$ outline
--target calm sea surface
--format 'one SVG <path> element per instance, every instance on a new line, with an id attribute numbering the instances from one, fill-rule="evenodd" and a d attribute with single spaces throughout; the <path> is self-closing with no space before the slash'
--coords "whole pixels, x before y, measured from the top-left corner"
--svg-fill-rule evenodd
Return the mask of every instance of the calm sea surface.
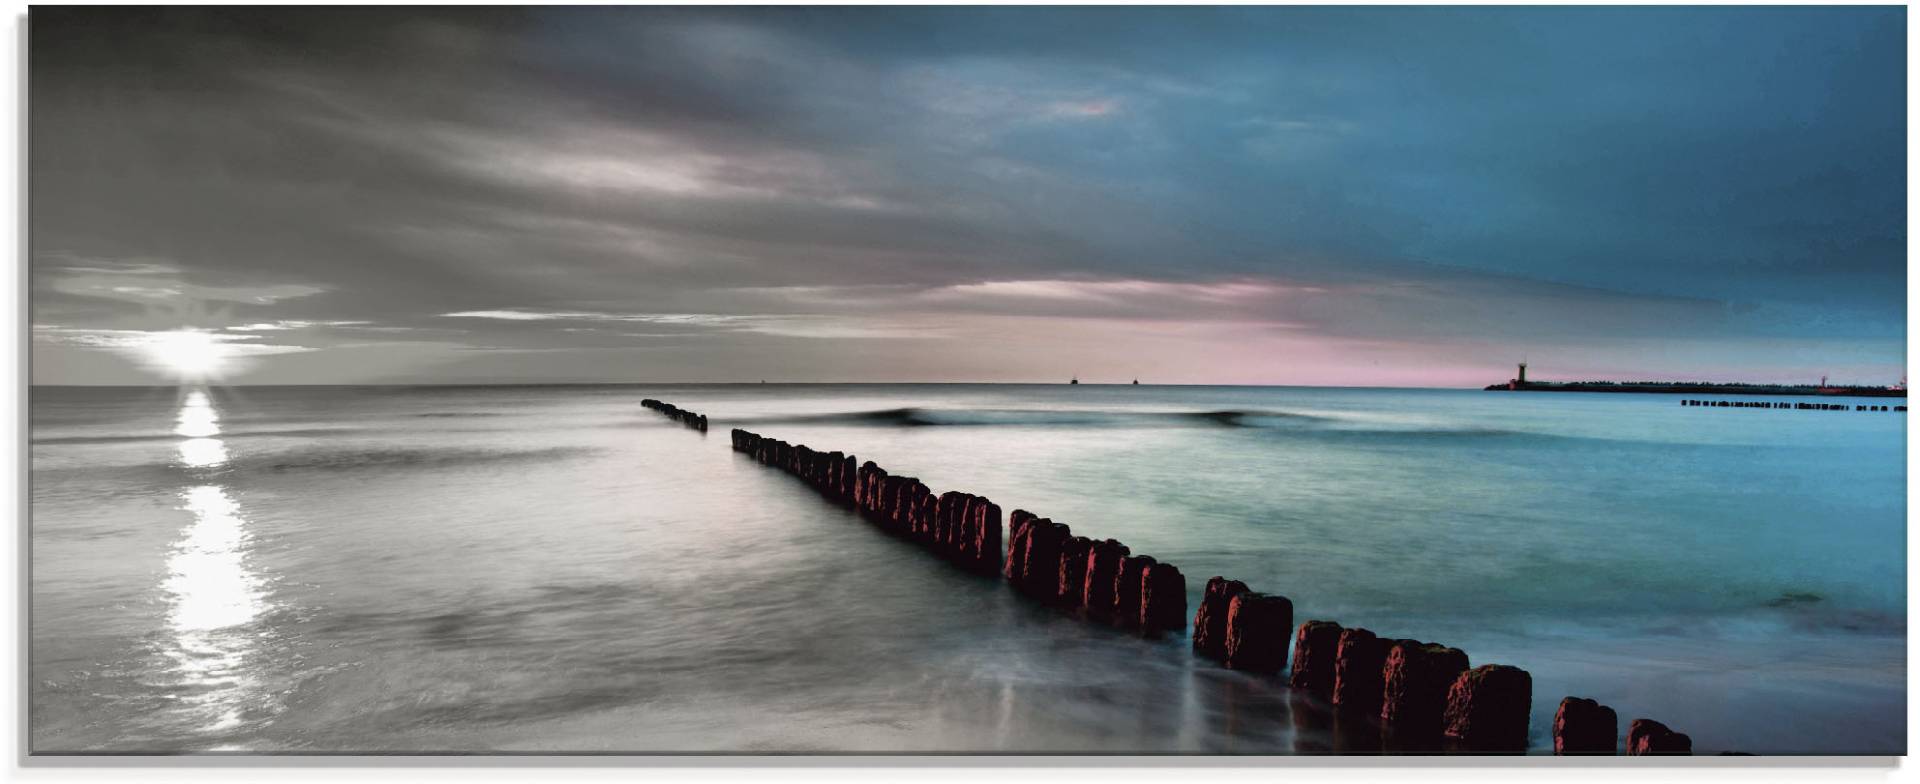
<path id="1" fill-rule="evenodd" d="M 1905 753 L 1905 414 L 1681 408 L 1677 396 L 1285 388 L 837 385 L 414 388 L 33 389 L 30 744 L 35 752 L 215 750 L 366 751 L 887 751 L 1318 752 L 1333 740 L 1285 688 L 1194 659 L 1184 637 L 1149 641 L 1056 615 L 871 528 L 788 477 L 730 452 L 728 427 L 859 456 L 936 488 L 978 493 L 1181 566 L 1194 604 L 1207 575 L 1223 574 L 1293 599 L 1297 614 L 1460 647 L 1477 663 L 1512 663 L 1534 675 L 1533 745 L 1547 748 L 1554 706 L 1566 694 L 1595 697 L 1628 719 L 1651 716 L 1693 736 L 1697 753 Z M 651 396 L 710 416 L 705 437 L 640 407 Z"/>

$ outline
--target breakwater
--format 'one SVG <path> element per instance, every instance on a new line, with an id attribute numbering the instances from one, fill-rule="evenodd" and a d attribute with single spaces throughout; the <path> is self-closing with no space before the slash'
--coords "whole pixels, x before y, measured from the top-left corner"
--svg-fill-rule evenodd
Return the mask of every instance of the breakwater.
<path id="1" fill-rule="evenodd" d="M 1334 717 L 1337 750 L 1345 752 L 1518 754 L 1527 750 L 1534 683 L 1527 671 L 1507 664 L 1472 665 L 1466 652 L 1443 644 L 1388 637 L 1321 618 L 1296 623 L 1293 601 L 1277 593 L 1254 590 L 1242 582 L 1217 575 L 1207 581 L 1193 615 L 1190 641 L 1195 653 L 1251 675 L 1280 678 L 1306 697 L 1310 710 Z M 939 493 L 913 477 L 897 474 L 843 452 L 818 450 L 735 428 L 730 435 L 734 451 L 801 479 L 831 501 L 849 507 L 882 531 L 914 542 L 936 555 L 976 574 L 998 576 L 1019 594 L 1084 620 L 1127 628 L 1149 636 L 1176 635 L 1186 628 L 1187 585 L 1179 569 L 1113 540 L 1075 534 L 1071 527 L 1022 509 L 1010 510 L 1002 548 L 1000 506 L 981 496 L 955 491 Z M 1617 713 L 1592 699 L 1570 696 L 1560 702 L 1550 733 L 1556 754 L 1616 754 L 1621 746 Z M 1657 722 L 1637 718 L 1628 730 L 1626 754 L 1691 754 L 1691 740 Z"/>
<path id="2" fill-rule="evenodd" d="M 706 416 L 681 409 L 673 405 L 654 399 L 648 398 L 641 401 L 642 405 L 674 420 L 680 422 L 690 429 L 696 430 L 704 433 L 708 430 L 708 420 Z"/>
<path id="3" fill-rule="evenodd" d="M 1901 405 L 1807 403 L 1803 402 L 1793 403 L 1770 401 L 1739 401 L 1684 399 L 1680 401 L 1682 406 L 1698 407 L 1823 411 L 1850 411 L 1905 412 L 1907 408 Z"/>
<path id="4" fill-rule="evenodd" d="M 1484 391 L 1571 392 L 1602 393 L 1674 394 L 1678 393 L 1711 394 L 1871 397 L 1907 397 L 1906 389 L 1902 387 L 1740 384 L 1680 383 L 1646 382 L 1532 382 L 1516 379 L 1484 387 Z"/>

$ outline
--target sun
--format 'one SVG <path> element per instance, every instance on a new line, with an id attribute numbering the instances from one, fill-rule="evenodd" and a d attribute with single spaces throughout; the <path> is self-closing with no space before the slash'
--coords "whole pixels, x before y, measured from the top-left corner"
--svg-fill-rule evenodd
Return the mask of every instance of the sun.
<path id="1" fill-rule="evenodd" d="M 217 377 L 225 368 L 232 354 L 231 347 L 217 339 L 213 334 L 200 330 L 184 329 L 155 334 L 141 347 L 147 359 L 155 368 L 172 374 L 183 380 L 197 381 Z"/>

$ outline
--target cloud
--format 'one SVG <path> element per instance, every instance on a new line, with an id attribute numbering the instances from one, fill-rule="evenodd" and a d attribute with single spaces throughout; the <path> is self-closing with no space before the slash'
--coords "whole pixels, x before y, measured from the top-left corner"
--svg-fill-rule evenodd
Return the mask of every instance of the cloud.
<path id="1" fill-rule="evenodd" d="M 320 351 L 260 363 L 251 379 L 361 377 L 354 353 L 393 343 L 379 367 L 404 379 L 613 373 L 604 353 L 645 349 L 643 366 L 690 378 L 755 378 L 762 367 L 851 375 L 831 341 L 885 337 L 887 368 L 928 368 L 912 351 L 953 358 L 955 368 L 998 373 L 997 351 L 1042 368 L 1090 353 L 1084 343 L 1036 339 L 1030 329 L 1140 343 L 1131 354 L 1176 364 L 1200 342 L 1285 333 L 1284 350 L 1330 362 L 1357 355 L 1308 345 L 1422 346 L 1394 358 L 1454 368 L 1521 351 L 1578 359 L 1651 336 L 1718 344 L 1759 377 L 1772 372 L 1764 341 L 1815 334 L 1838 351 L 1870 346 L 1885 372 L 1898 374 L 1905 339 L 1904 18 L 1899 9 L 1195 8 L 554 8 L 522 9 L 42 9 L 32 30 L 33 322 L 79 329 L 293 334 Z M 37 344 L 37 380 L 86 364 L 71 342 Z M 466 344 L 511 348 L 527 370 L 450 356 Z M 1304 365 L 1269 351 L 1274 373 Z M 1354 363 L 1312 377 L 1375 371 Z"/>
<path id="2" fill-rule="evenodd" d="M 627 321 L 649 323 L 706 325 L 739 323 L 750 320 L 752 316 L 708 314 L 624 314 L 568 311 L 484 310 L 440 314 L 446 318 L 472 318 L 517 321 Z"/>
<path id="3" fill-rule="evenodd" d="M 251 342 L 259 335 L 236 335 L 198 330 L 145 331 L 72 328 L 49 325 L 35 325 L 32 335 L 37 354 L 44 349 L 74 348 L 92 353 L 107 353 L 118 357 L 137 372 L 168 382 L 207 379 L 222 381 L 244 372 L 264 358 L 312 352 L 312 347 Z"/>
<path id="4" fill-rule="evenodd" d="M 1119 110 L 1120 106 L 1119 101 L 1112 99 L 1093 99 L 1091 100 L 1053 102 L 1047 108 L 1047 114 L 1056 117 L 1086 119 L 1105 117 Z"/>
<path id="5" fill-rule="evenodd" d="M 226 331 L 235 332 L 280 331 L 319 328 L 363 327 L 371 326 L 371 322 L 350 320 L 317 321 L 295 320 L 281 320 L 273 322 L 265 322 L 223 327 Z"/>
<path id="6" fill-rule="evenodd" d="M 290 299 L 313 296 L 328 291 L 328 287 L 291 283 L 248 285 L 206 285 L 187 282 L 185 272 L 178 262 L 163 260 L 86 258 L 54 252 L 35 264 L 34 273 L 54 291 L 66 294 L 150 305 L 220 302 L 268 305 Z"/>
<path id="7" fill-rule="evenodd" d="M 817 339 L 875 339 L 926 338 L 936 333 L 938 329 L 925 326 L 912 327 L 888 324 L 869 320 L 852 320 L 821 315 L 771 315 L 660 313 L 632 314 L 565 311 L 488 310 L 441 314 L 446 318 L 463 318 L 511 321 L 628 322 L 687 327 L 697 330 L 752 333 L 789 337 Z M 690 333 L 622 333 L 616 334 L 632 337 L 685 336 Z M 564 328 L 560 331 L 584 331 L 577 328 Z"/>
<path id="8" fill-rule="evenodd" d="M 33 325 L 32 338 L 37 342 L 115 349 L 138 349 L 153 345 L 176 331 L 80 328 L 52 325 Z M 309 347 L 248 342 L 260 339 L 258 335 L 235 335 L 209 331 L 200 331 L 208 340 L 221 344 L 230 351 L 240 354 L 273 354 L 292 353 L 313 350 Z"/>

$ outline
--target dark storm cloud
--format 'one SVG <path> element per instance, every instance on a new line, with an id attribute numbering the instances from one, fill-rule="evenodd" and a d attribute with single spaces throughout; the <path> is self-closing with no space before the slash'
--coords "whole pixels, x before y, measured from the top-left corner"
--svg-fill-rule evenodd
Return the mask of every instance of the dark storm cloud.
<path id="1" fill-rule="evenodd" d="M 1274 367 L 1257 380 L 1456 379 L 1522 352 L 1559 354 L 1569 367 L 1613 368 L 1662 337 L 1697 348 L 1647 362 L 1647 373 L 1682 372 L 1713 356 L 1715 372 L 1769 377 L 1820 365 L 1820 341 L 1846 342 L 1849 370 L 1896 375 L 1904 347 L 1904 11 L 1900 9 L 1028 8 L 241 10 L 48 8 L 32 14 L 31 204 L 37 376 L 56 381 L 69 358 L 144 330 L 280 326 L 222 334 L 263 349 L 256 380 L 362 379 L 370 366 L 401 380 L 502 377 L 750 379 L 784 363 L 822 378 L 890 378 L 881 365 L 835 364 L 846 340 L 903 368 L 934 352 L 978 378 L 1022 378 L 1086 353 L 1081 338 L 1186 356 L 1223 340 L 1257 339 Z M 1370 376 L 1339 364 L 1343 347 L 1419 364 L 1403 377 Z"/>

